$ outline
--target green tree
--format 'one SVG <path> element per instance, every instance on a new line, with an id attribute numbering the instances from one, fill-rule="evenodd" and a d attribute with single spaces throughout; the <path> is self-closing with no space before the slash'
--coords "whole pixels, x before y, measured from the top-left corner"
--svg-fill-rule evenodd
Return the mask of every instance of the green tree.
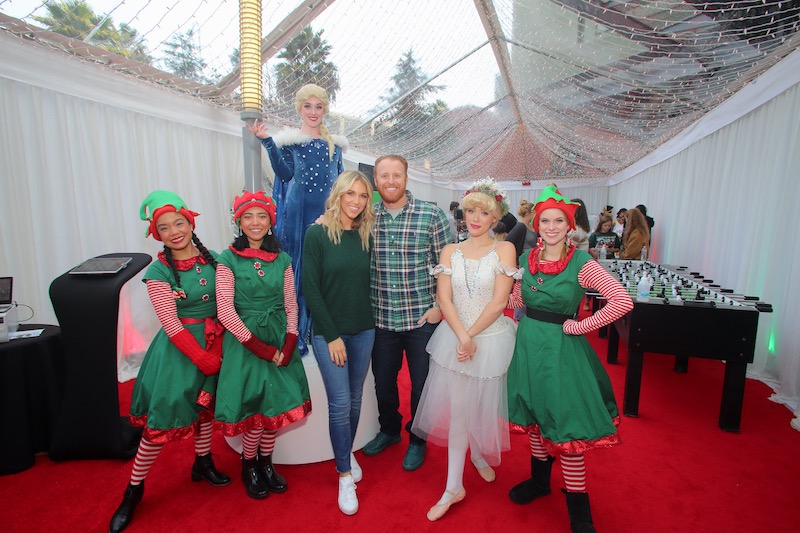
<path id="1" fill-rule="evenodd" d="M 36 21 L 44 25 L 49 30 L 76 39 L 83 39 L 104 19 L 100 16 L 95 14 L 91 7 L 83 0 L 65 0 L 61 2 L 46 2 L 45 6 L 48 16 L 33 16 Z M 109 28 L 114 26 L 109 18 L 103 23 L 103 27 L 97 33 L 102 41 L 102 33 L 107 33 Z"/>
<path id="2" fill-rule="evenodd" d="M 183 33 L 174 34 L 171 40 L 166 42 L 163 61 L 167 69 L 175 75 L 204 84 L 210 81 L 205 77 L 204 72 L 207 65 L 200 54 L 199 49 L 199 45 L 196 43 L 194 27 Z"/>
<path id="3" fill-rule="evenodd" d="M 150 55 L 147 47 L 144 43 L 137 30 L 125 23 L 121 23 L 119 27 L 119 33 L 120 37 L 119 41 L 121 49 L 120 53 L 137 61 L 152 65 L 155 59 Z"/>
<path id="4" fill-rule="evenodd" d="M 148 64 L 152 64 L 153 58 L 149 55 L 146 47 L 135 29 L 123 23 L 118 30 L 110 17 L 106 18 L 95 13 L 85 0 L 64 0 L 60 2 L 48 2 L 44 4 L 47 11 L 47 16 L 34 16 L 35 20 L 43 25 L 46 29 L 74 39 L 86 40 L 90 43 L 114 53 L 135 59 Z"/>
<path id="5" fill-rule="evenodd" d="M 323 30 L 314 33 L 311 26 L 306 26 L 299 34 L 288 43 L 277 57 L 284 60 L 275 66 L 277 96 L 281 102 L 291 102 L 296 92 L 305 84 L 314 83 L 324 88 L 327 92 L 330 100 L 334 101 L 340 88 L 340 80 L 338 70 L 335 64 L 327 60 L 332 47 L 322 38 Z"/>
<path id="6" fill-rule="evenodd" d="M 408 49 L 396 63 L 396 72 L 391 79 L 393 84 L 380 99 L 388 104 L 396 101 L 388 110 L 383 120 L 392 120 L 398 123 L 418 123 L 444 113 L 448 110 L 447 104 L 441 100 L 431 103 L 426 103 L 427 97 L 444 89 L 446 86 L 423 83 L 428 77 L 421 68 L 414 56 L 413 49 Z"/>

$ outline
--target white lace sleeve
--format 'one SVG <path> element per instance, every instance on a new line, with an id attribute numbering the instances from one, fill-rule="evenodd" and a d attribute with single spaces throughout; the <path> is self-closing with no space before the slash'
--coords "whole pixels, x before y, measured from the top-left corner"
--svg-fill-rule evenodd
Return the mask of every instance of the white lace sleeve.
<path id="1" fill-rule="evenodd" d="M 523 273 L 523 268 L 514 268 L 507 265 L 503 263 L 499 263 L 495 268 L 495 274 L 502 274 L 512 278 L 516 280 L 521 280 Z"/>
<path id="2" fill-rule="evenodd" d="M 452 275 L 452 268 L 448 268 L 441 264 L 437 264 L 434 268 L 429 268 L 429 272 L 431 276 L 437 277 L 441 273 L 450 276 Z"/>

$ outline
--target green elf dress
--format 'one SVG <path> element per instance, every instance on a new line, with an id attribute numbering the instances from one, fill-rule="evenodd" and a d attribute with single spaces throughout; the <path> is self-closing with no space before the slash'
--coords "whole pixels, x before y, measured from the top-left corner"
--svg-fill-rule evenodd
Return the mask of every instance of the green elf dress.
<path id="1" fill-rule="evenodd" d="M 205 376 L 190 359 L 175 346 L 162 328 L 155 336 L 145 356 L 133 389 L 130 420 L 133 425 L 144 426 L 143 435 L 148 441 L 161 443 L 186 438 L 198 432 L 200 422 L 211 421 L 218 375 Z M 216 320 L 215 270 L 201 255 L 185 260 L 175 260 L 176 267 L 180 274 L 180 287 L 175 286 L 175 278 L 167 262 L 164 252 L 159 252 L 157 261 L 149 266 L 143 277 L 144 281 L 153 280 L 166 282 L 171 286 L 178 316 L 184 328 L 194 336 L 200 347 L 209 347 L 215 340 L 219 342 L 224 329 Z M 217 254 L 210 251 L 213 257 Z"/>
<path id="2" fill-rule="evenodd" d="M 215 417 L 222 425 L 224 435 L 233 436 L 260 427 L 270 430 L 276 430 L 302 419 L 311 412 L 311 403 L 307 380 L 299 352 L 295 347 L 289 364 L 280 366 L 259 357 L 251 351 L 230 331 L 225 331 L 223 342 L 223 358 L 217 391 Z M 236 250 L 232 247 L 219 254 L 218 276 L 224 277 L 233 274 L 234 291 L 233 306 L 245 329 L 259 340 L 270 346 L 283 347 L 287 334 L 286 302 L 295 302 L 294 290 L 284 288 L 285 272 L 291 265 L 291 259 L 285 252 L 273 253 L 255 249 Z M 246 331 L 236 331 L 240 335 L 250 336 Z M 218 312 L 222 315 L 227 311 L 221 308 Z"/>
<path id="3" fill-rule="evenodd" d="M 537 247 L 522 255 L 520 263 L 524 268 L 521 284 L 523 301 L 528 308 L 528 316 L 523 316 L 518 326 L 515 349 L 508 373 L 509 422 L 527 431 L 539 432 L 545 446 L 551 454 L 580 453 L 592 448 L 620 444 L 617 428 L 620 418 L 610 380 L 598 357 L 583 334 L 565 334 L 567 327 L 595 329 L 603 322 L 609 323 L 625 314 L 629 309 L 625 302 L 631 302 L 625 293 L 619 297 L 620 302 L 605 307 L 601 313 L 580 322 L 553 323 L 531 317 L 537 310 L 562 315 L 574 315 L 586 292 L 579 282 L 579 271 L 593 259 L 588 253 L 571 247 L 563 261 L 539 263 L 533 260 L 539 252 Z M 614 293 L 617 289 L 594 268 L 585 268 L 583 275 L 589 285 L 603 292 Z M 592 327 L 586 322 L 598 322 Z"/>

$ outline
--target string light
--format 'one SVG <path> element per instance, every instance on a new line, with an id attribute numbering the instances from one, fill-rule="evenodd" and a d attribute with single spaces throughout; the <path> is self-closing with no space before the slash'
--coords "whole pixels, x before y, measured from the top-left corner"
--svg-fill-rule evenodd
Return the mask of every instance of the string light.
<path id="1" fill-rule="evenodd" d="M 370 154 L 399 153 L 407 156 L 413 168 L 424 169 L 439 183 L 474 180 L 489 175 L 499 180 L 537 182 L 553 176 L 582 183 L 601 182 L 665 143 L 799 47 L 800 10 L 796 2 L 690 2 L 679 0 L 656 0 L 648 2 L 605 2 L 542 0 L 441 0 L 433 4 L 424 0 L 391 3 L 362 0 L 336 0 L 310 24 L 332 48 L 328 60 L 337 66 L 341 85 L 326 122 L 333 133 L 347 134 L 352 147 Z M 194 27 L 202 38 L 200 50 L 210 69 L 224 75 L 230 70 L 229 56 L 237 42 L 234 0 L 211 2 L 122 0 L 114 3 L 113 23 L 132 26 L 155 59 L 162 58 L 165 44 L 175 34 Z M 171 79 L 151 67 L 120 62 L 112 52 L 83 52 L 45 34 L 32 16 L 49 16 L 44 2 L 15 13 L 14 2 L 0 2 L 0 12 L 22 19 L 28 26 L 5 24 L 5 31 L 25 35 L 119 71 L 153 81 L 219 105 L 260 112 L 261 96 L 246 101 L 216 94 L 214 88 Z M 421 106 L 406 109 L 399 119 L 380 97 L 388 95 L 399 58 L 410 49 L 429 85 L 443 88 L 427 94 Z M 292 106 L 276 97 L 273 67 L 281 60 L 272 57 L 258 76 L 269 119 L 296 127 L 297 116 Z M 259 66 L 261 37 L 280 27 L 296 36 L 303 26 L 287 24 L 285 18 L 303 2 L 299 0 L 270 0 L 260 13 L 265 28 L 257 33 Z M 506 87 L 490 42 L 495 42 L 508 52 L 508 70 L 512 88 Z M 488 36 L 478 10 L 495 16 L 498 35 Z M 242 94 L 245 90 L 245 51 L 241 43 Z M 375 31 L 389 26 L 403 31 Z"/>

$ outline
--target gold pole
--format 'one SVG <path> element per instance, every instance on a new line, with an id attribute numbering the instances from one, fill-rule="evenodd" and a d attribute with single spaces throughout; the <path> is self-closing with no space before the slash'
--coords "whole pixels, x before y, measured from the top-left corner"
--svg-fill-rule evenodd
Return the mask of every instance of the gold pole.
<path id="1" fill-rule="evenodd" d="M 240 67 L 242 115 L 242 119 L 260 118 L 263 107 L 262 63 L 261 59 L 262 23 L 261 0 L 240 0 Z"/>
<path id="2" fill-rule="evenodd" d="M 251 124 L 256 119 L 261 118 L 263 109 L 263 86 L 261 54 L 262 28 L 262 19 L 261 0 L 239 0 L 240 38 L 240 71 L 241 105 L 240 118 L 244 121 Z M 242 130 L 244 150 L 245 189 L 251 191 L 261 190 L 261 146 L 256 137 L 243 126 Z"/>

